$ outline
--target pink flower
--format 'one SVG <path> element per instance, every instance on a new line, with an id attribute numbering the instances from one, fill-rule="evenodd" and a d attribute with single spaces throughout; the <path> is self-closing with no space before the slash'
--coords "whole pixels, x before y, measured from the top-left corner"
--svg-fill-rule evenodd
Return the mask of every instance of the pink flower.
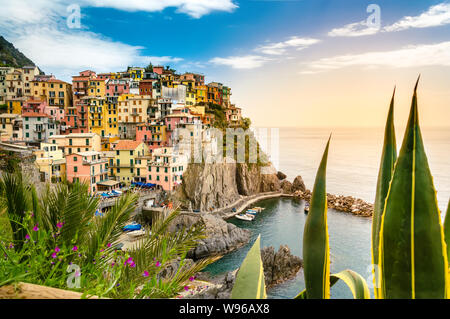
<path id="1" fill-rule="evenodd" d="M 195 280 L 195 277 L 190 277 L 189 279 L 191 282 Z"/>
<path id="2" fill-rule="evenodd" d="M 75 245 L 72 249 L 72 251 L 77 251 L 78 249 L 77 245 L 76 247 Z"/>
<path id="3" fill-rule="evenodd" d="M 55 252 L 60 252 L 60 249 L 57 245 L 55 248 Z"/>
<path id="4" fill-rule="evenodd" d="M 103 252 L 104 250 L 105 249 L 100 249 L 100 252 Z"/>
<path id="5" fill-rule="evenodd" d="M 136 266 L 133 260 L 130 264 L 130 267 L 135 268 Z"/>
<path id="6" fill-rule="evenodd" d="M 160 267 L 161 265 L 161 264 L 158 260 L 155 265 L 156 267 Z"/>
<path id="7" fill-rule="evenodd" d="M 37 232 L 39 230 L 38 223 L 34 226 L 33 231 Z"/>
<path id="8" fill-rule="evenodd" d="M 30 238 L 29 234 L 26 234 L 25 239 L 27 240 L 31 239 Z"/>
<path id="9" fill-rule="evenodd" d="M 187 291 L 189 291 L 189 286 L 184 286 L 184 290 Z"/>
<path id="10" fill-rule="evenodd" d="M 149 272 L 148 271 L 144 271 L 143 276 L 144 277 L 148 277 L 149 276 Z"/>
<path id="11" fill-rule="evenodd" d="M 57 222 L 57 227 L 60 228 L 64 227 L 63 226 L 63 223 L 59 222 L 58 224 Z"/>
<path id="12" fill-rule="evenodd" d="M 52 253 L 51 257 L 53 258 L 57 258 L 57 254 L 55 253 L 56 252 Z"/>
<path id="13" fill-rule="evenodd" d="M 111 243 L 108 243 L 107 246 L 109 249 L 111 247 Z"/>

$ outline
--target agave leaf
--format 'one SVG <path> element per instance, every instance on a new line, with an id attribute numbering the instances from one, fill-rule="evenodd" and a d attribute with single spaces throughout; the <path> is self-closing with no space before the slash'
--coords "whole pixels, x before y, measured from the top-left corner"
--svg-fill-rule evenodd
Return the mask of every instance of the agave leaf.
<path id="1" fill-rule="evenodd" d="M 355 272 L 351 270 L 345 270 L 336 274 L 332 274 L 330 277 L 330 285 L 333 286 L 338 280 L 342 280 L 348 286 L 352 293 L 355 299 L 370 299 L 370 291 L 365 280 L 362 276 Z"/>
<path id="2" fill-rule="evenodd" d="M 372 221 L 372 263 L 375 268 L 378 264 L 379 252 L 379 236 L 381 225 L 381 221 L 385 203 L 390 183 L 393 173 L 395 163 L 397 159 L 396 139 L 394 125 L 394 107 L 395 89 L 392 97 L 385 128 L 383 151 L 378 176 L 375 201 L 374 206 L 374 211 Z M 378 297 L 379 281 L 378 272 L 374 270 L 375 297 Z"/>
<path id="3" fill-rule="evenodd" d="M 450 198 L 449 201 L 446 213 L 444 224 L 444 228 L 445 238 L 447 249 L 447 260 L 450 260 Z"/>
<path id="4" fill-rule="evenodd" d="M 443 230 L 432 177 L 430 172 L 419 125 L 417 105 L 417 83 L 414 92 L 410 114 L 403 142 L 396 165 L 386 201 L 381 223 L 379 255 L 381 285 L 379 297 L 388 299 L 397 298 L 407 299 L 416 298 L 445 298 L 448 281 L 448 263 Z"/>
<path id="5" fill-rule="evenodd" d="M 332 287 L 340 280 L 344 281 L 351 291 L 355 299 L 370 299 L 370 291 L 368 287 L 366 282 L 362 276 L 351 270 L 345 270 L 337 274 L 330 275 L 330 287 Z M 307 299 L 306 289 L 301 292 L 301 293 L 297 295 L 294 299 Z"/>
<path id="6" fill-rule="evenodd" d="M 328 152 L 331 136 L 327 144 L 317 173 L 309 211 L 304 228 L 303 243 L 304 275 L 305 279 L 306 293 L 308 299 L 328 299 L 330 296 L 330 286 L 329 275 L 330 271 L 329 248 L 329 239 L 327 225 L 327 205 L 326 182 L 326 171 Z"/>
<path id="7" fill-rule="evenodd" d="M 261 260 L 260 245 L 260 237 L 259 235 L 253 246 L 248 253 L 241 266 L 238 271 L 233 289 L 232 288 L 231 299 L 266 299 L 266 294 L 264 274 L 263 265 Z"/>

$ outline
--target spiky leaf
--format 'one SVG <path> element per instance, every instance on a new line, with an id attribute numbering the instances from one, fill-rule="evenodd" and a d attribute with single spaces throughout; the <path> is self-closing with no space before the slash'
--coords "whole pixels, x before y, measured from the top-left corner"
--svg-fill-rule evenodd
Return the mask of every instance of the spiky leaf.
<path id="1" fill-rule="evenodd" d="M 253 246 L 248 253 L 241 266 L 238 271 L 233 289 L 232 288 L 231 299 L 266 299 L 266 294 L 265 283 L 263 265 L 261 260 L 260 243 L 260 237 L 259 235 Z"/>
<path id="2" fill-rule="evenodd" d="M 447 259 L 450 260 L 450 198 L 449 201 L 447 209 L 444 223 L 444 227 L 445 239 L 447 247 Z"/>
<path id="3" fill-rule="evenodd" d="M 379 236 L 381 225 L 381 221 L 385 203 L 396 160 L 397 160 L 397 150 L 394 123 L 394 107 L 395 89 L 392 97 L 385 128 L 384 142 L 377 183 L 373 217 L 372 220 L 372 264 L 376 266 L 380 262 L 378 261 L 379 255 Z M 374 270 L 375 296 L 378 296 L 379 280 L 378 272 Z"/>
<path id="4" fill-rule="evenodd" d="M 352 294 L 355 299 L 370 299 L 370 291 L 365 280 L 362 276 L 355 272 L 351 270 L 345 270 L 341 272 L 330 276 L 330 283 L 332 287 L 338 280 L 342 280 L 349 288 L 351 290 Z"/>
<path id="5" fill-rule="evenodd" d="M 305 223 L 303 241 L 304 276 L 305 280 L 307 299 L 328 299 L 330 296 L 330 286 L 329 275 L 330 271 L 329 248 L 329 241 L 327 225 L 327 205 L 326 182 L 326 169 L 330 140 L 328 140 L 316 177 L 309 213 Z"/>
<path id="6" fill-rule="evenodd" d="M 425 152 L 418 119 L 417 100 L 417 85 L 416 83 L 409 119 L 400 153 L 396 165 L 386 201 L 381 223 L 379 256 L 381 285 L 380 298 L 401 298 L 405 299 L 416 298 L 445 298 L 448 279 L 448 269 L 447 253 L 445 249 L 444 235 L 432 177 Z"/>

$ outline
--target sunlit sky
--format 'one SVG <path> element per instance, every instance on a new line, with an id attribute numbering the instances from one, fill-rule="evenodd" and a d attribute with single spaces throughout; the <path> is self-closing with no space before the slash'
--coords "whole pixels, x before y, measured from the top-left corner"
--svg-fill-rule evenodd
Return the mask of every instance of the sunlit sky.
<path id="1" fill-rule="evenodd" d="M 354 1 L 322 0 L 116 0 L 0 0 L 0 33 L 37 64 L 47 73 L 52 73 L 62 80 L 70 81 L 72 76 L 85 69 L 101 72 L 125 70 L 127 66 L 145 66 L 149 63 L 169 65 L 181 72 L 188 71 L 204 73 L 209 81 L 218 81 L 233 87 L 232 101 L 242 108 L 244 115 L 250 117 L 254 125 L 264 127 L 352 127 L 383 126 L 393 89 L 397 86 L 396 120 L 398 125 L 405 125 L 414 84 L 418 74 L 422 75 L 419 96 L 421 121 L 423 126 L 450 126 L 450 2 L 429 0 L 424 1 L 388 0 Z M 67 18 L 74 3 L 81 7 L 80 28 L 68 28 Z M 376 4 L 375 11 L 367 9 L 370 4 Z M 380 20 L 375 19 L 379 8 Z"/>

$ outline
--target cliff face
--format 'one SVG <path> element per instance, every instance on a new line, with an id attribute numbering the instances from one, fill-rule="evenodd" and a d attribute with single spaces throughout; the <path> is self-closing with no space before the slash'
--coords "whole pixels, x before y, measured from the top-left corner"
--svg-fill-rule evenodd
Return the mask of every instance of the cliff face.
<path id="1" fill-rule="evenodd" d="M 186 199 L 190 201 L 193 209 L 198 209 L 202 211 L 207 211 L 232 204 L 242 196 L 248 196 L 264 192 L 279 191 L 281 188 L 277 173 L 272 167 L 262 167 L 255 164 L 239 164 L 229 161 L 223 163 L 201 164 L 190 164 L 187 170 L 183 175 L 183 182 L 178 192 L 177 197 L 182 200 Z"/>
<path id="2" fill-rule="evenodd" d="M 174 232 L 178 231 L 184 227 L 190 227 L 195 224 L 200 224 L 205 226 L 205 232 L 206 238 L 201 240 L 195 249 L 188 254 L 188 258 L 199 259 L 209 256 L 222 255 L 226 254 L 247 244 L 250 239 L 251 233 L 249 230 L 239 228 L 233 224 L 225 222 L 224 220 L 211 214 L 191 213 L 183 213 L 176 218 L 169 227 L 170 232 Z"/>

